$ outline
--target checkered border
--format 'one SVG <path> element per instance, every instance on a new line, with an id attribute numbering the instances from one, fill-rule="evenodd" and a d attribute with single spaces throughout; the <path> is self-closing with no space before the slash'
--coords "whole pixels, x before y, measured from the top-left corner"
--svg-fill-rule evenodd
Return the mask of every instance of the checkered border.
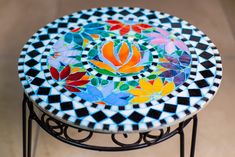
<path id="1" fill-rule="evenodd" d="M 179 18 L 164 13 L 138 8 L 116 7 L 111 8 L 97 8 L 81 11 L 68 16 L 63 17 L 54 21 L 38 31 L 25 45 L 20 56 L 18 64 L 18 71 L 21 82 L 30 98 L 35 101 L 42 110 L 49 113 L 53 116 L 75 126 L 105 132 L 120 132 L 147 131 L 153 129 L 157 129 L 171 125 L 183 120 L 197 113 L 200 109 L 204 107 L 217 91 L 222 78 L 222 65 L 219 53 L 215 46 L 205 34 L 195 27 Z M 59 33 L 71 23 L 77 23 L 75 16 L 79 17 L 79 20 L 88 19 L 92 17 L 98 16 L 103 18 L 109 16 L 116 19 L 120 19 L 116 16 L 122 16 L 122 19 L 133 17 L 133 19 L 137 17 L 141 20 L 143 18 L 147 18 L 155 24 L 160 23 L 165 26 L 169 27 L 183 35 L 188 39 L 193 46 L 199 58 L 198 66 L 194 83 L 190 84 L 187 89 L 179 90 L 179 93 L 177 97 L 173 97 L 165 102 L 152 102 L 154 106 L 147 105 L 148 108 L 132 110 L 125 110 L 117 112 L 112 111 L 108 112 L 109 108 L 104 108 L 103 110 L 93 109 L 87 106 L 86 102 L 80 100 L 71 105 L 63 94 L 57 92 L 57 95 L 49 95 L 50 98 L 46 102 L 45 97 L 39 97 L 39 90 L 46 81 L 41 79 L 42 75 L 42 72 L 35 68 L 40 63 L 30 57 L 39 55 L 44 49 L 44 45 L 47 45 L 48 41 Z M 37 91 L 34 90 L 34 84 L 39 84 L 40 82 L 41 85 Z M 79 112 L 78 117 L 73 116 L 73 112 Z M 49 93 L 53 91 L 54 84 L 50 90 L 49 88 Z M 97 21 L 94 17 L 89 21 Z M 60 110 L 55 106 L 60 104 Z M 183 110 L 177 111 L 179 107 Z M 55 100 L 59 102 L 55 105 Z M 33 79 L 30 77 L 32 76 L 36 77 Z M 186 108 L 182 108 L 183 104 Z M 165 115 L 170 112 L 172 114 Z M 70 23 L 63 22 L 65 21 Z"/>

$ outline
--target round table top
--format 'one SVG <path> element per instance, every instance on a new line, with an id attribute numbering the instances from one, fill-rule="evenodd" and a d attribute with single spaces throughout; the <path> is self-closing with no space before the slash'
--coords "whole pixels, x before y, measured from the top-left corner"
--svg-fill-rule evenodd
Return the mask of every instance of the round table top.
<path id="1" fill-rule="evenodd" d="M 95 131 L 108 132 L 130 132 L 137 131 L 142 132 L 173 125 L 194 115 L 208 103 L 212 98 L 218 89 L 222 76 L 222 67 L 219 53 L 215 46 L 206 35 L 194 26 L 183 20 L 165 13 L 138 8 L 124 7 L 109 7 L 107 8 L 95 8 L 81 11 L 59 18 L 40 29 L 28 40 L 21 53 L 18 63 L 19 76 L 26 93 L 41 110 L 62 121 L 78 127 Z"/>

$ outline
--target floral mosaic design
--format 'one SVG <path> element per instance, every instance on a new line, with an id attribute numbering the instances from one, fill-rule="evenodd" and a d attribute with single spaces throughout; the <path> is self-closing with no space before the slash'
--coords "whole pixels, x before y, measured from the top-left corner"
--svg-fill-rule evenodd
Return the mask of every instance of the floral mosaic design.
<path id="1" fill-rule="evenodd" d="M 65 67 L 60 71 L 58 71 L 55 67 L 51 66 L 50 69 L 51 74 L 54 79 L 58 81 L 58 83 L 62 85 L 68 90 L 72 92 L 80 92 L 79 86 L 80 87 L 88 83 L 89 81 L 89 76 L 85 75 L 87 73 L 83 72 L 77 72 L 78 69 L 75 68 L 71 70 L 70 66 L 68 65 Z"/>
<path id="2" fill-rule="evenodd" d="M 124 23 L 121 22 L 116 20 L 107 20 L 109 21 L 105 21 L 111 26 L 110 29 L 111 31 L 115 31 L 115 30 L 119 31 L 120 35 L 124 35 L 130 32 L 131 30 L 137 33 L 142 33 L 142 31 L 148 29 L 148 28 L 152 28 L 152 26 L 147 24 L 141 23 L 135 23 L 132 21 L 127 21 Z"/>
<path id="3" fill-rule="evenodd" d="M 109 21 L 95 23 L 91 23 L 84 26 L 76 28 L 67 33 L 56 42 L 51 50 L 51 54 L 48 57 L 48 65 L 53 79 L 66 89 L 87 101 L 103 105 L 112 105 L 121 106 L 144 103 L 166 96 L 186 81 L 190 74 L 191 56 L 187 47 L 184 42 L 179 39 L 173 34 L 161 28 L 147 24 L 128 21 L 107 20 Z M 144 73 L 153 62 L 153 56 L 146 46 L 133 42 L 128 41 L 128 37 L 134 38 L 138 40 L 143 40 L 152 46 L 157 51 L 159 63 L 155 64 L 157 71 L 152 71 L 150 76 L 129 81 L 121 81 L 105 80 L 92 74 L 85 69 L 81 61 L 82 53 L 88 43 L 94 41 L 98 41 L 102 38 L 113 36 L 126 36 L 126 40 L 120 40 L 116 39 L 108 41 L 99 42 L 89 51 L 88 56 L 89 63 L 96 71 L 102 75 L 106 75 L 114 77 L 119 77 L 134 76 L 140 73 Z"/>
<path id="4" fill-rule="evenodd" d="M 97 56 L 94 56 L 90 61 L 95 67 L 93 68 L 98 68 L 99 70 L 98 71 L 104 74 L 108 74 L 114 76 L 118 76 L 129 75 L 141 72 L 143 70 L 149 65 L 150 65 L 152 58 L 151 54 L 148 51 L 144 52 L 140 52 L 140 47 L 139 49 L 136 45 L 129 43 L 131 42 L 113 41 L 108 41 L 101 46 L 100 52 L 101 53 L 97 52 Z"/>

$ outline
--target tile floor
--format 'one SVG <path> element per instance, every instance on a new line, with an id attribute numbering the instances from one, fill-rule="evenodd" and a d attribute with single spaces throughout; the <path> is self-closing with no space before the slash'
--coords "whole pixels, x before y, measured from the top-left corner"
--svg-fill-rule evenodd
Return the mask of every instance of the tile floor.
<path id="1" fill-rule="evenodd" d="M 235 86 L 233 77 L 235 77 L 234 69 L 235 67 L 235 38 L 233 32 L 235 32 L 234 25 L 234 3 L 230 0 L 199 0 L 195 1 L 191 0 L 181 0 L 175 1 L 167 0 L 163 1 L 147 0 L 120 0 L 116 1 L 104 0 L 89 0 L 83 1 L 79 0 L 43 0 L 39 1 L 33 0 L 0 0 L 0 22 L 1 26 L 0 33 L 0 111 L 0 157 L 18 157 L 22 156 L 21 147 L 21 104 L 22 89 L 19 82 L 17 74 L 17 58 L 24 43 L 36 30 L 51 21 L 63 15 L 82 9 L 104 6 L 137 6 L 167 12 L 187 20 L 205 32 L 219 48 L 223 59 L 224 75 L 221 88 L 215 98 L 206 109 L 200 112 L 200 116 L 196 157 L 219 157 L 223 156 L 230 157 L 235 157 L 235 137 L 234 132 L 235 126 L 234 117 L 235 104 L 234 100 L 235 92 L 234 93 Z M 145 155 L 147 157 L 159 156 L 160 157 L 177 157 L 179 153 L 178 137 L 176 137 L 159 145 L 135 151 L 115 153 L 96 152 L 73 147 L 60 142 L 47 135 L 44 131 L 40 130 L 39 135 L 39 140 L 36 153 L 36 157 L 62 157 L 66 156 L 73 157 L 102 157 L 135 156 L 137 157 Z M 190 139 L 190 129 L 186 129 L 186 138 Z M 186 148 L 190 148 L 188 139 L 186 142 Z"/>

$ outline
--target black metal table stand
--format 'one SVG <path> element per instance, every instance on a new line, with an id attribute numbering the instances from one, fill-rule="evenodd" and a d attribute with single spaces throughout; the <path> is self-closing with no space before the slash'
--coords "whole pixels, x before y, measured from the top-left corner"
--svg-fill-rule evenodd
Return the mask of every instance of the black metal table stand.
<path id="1" fill-rule="evenodd" d="M 32 122 L 34 121 L 49 134 L 63 142 L 67 143 L 71 145 L 87 149 L 101 151 L 124 151 L 138 149 L 150 146 L 164 141 L 172 137 L 178 133 L 180 137 L 180 157 L 185 157 L 185 145 L 184 128 L 188 125 L 191 120 L 193 121 L 190 157 L 194 157 L 195 151 L 196 138 L 197 130 L 198 120 L 196 115 L 180 123 L 178 127 L 172 130 L 170 126 L 165 129 L 158 130 L 158 135 L 152 134 L 153 131 L 138 133 L 130 133 L 128 134 L 124 133 L 120 134 L 103 133 L 97 132 L 81 129 L 71 125 L 67 124 L 55 119 L 43 112 L 41 115 L 37 114 L 33 105 L 33 103 L 25 93 L 24 95 L 22 106 L 22 110 L 23 142 L 23 157 L 31 157 L 32 133 Z M 100 134 L 108 136 L 111 140 L 115 146 L 104 146 L 89 144 L 89 140 L 93 139 L 92 137 L 100 135 Z M 78 131 L 78 134 L 85 132 L 85 136 L 79 139 L 73 137 L 69 135 L 69 129 L 74 129 Z M 137 135 L 137 139 L 133 143 L 128 143 L 128 137 L 134 134 Z M 125 143 L 119 138 L 122 134 L 126 142 Z M 28 106 L 29 113 L 27 117 L 27 107 Z"/>

